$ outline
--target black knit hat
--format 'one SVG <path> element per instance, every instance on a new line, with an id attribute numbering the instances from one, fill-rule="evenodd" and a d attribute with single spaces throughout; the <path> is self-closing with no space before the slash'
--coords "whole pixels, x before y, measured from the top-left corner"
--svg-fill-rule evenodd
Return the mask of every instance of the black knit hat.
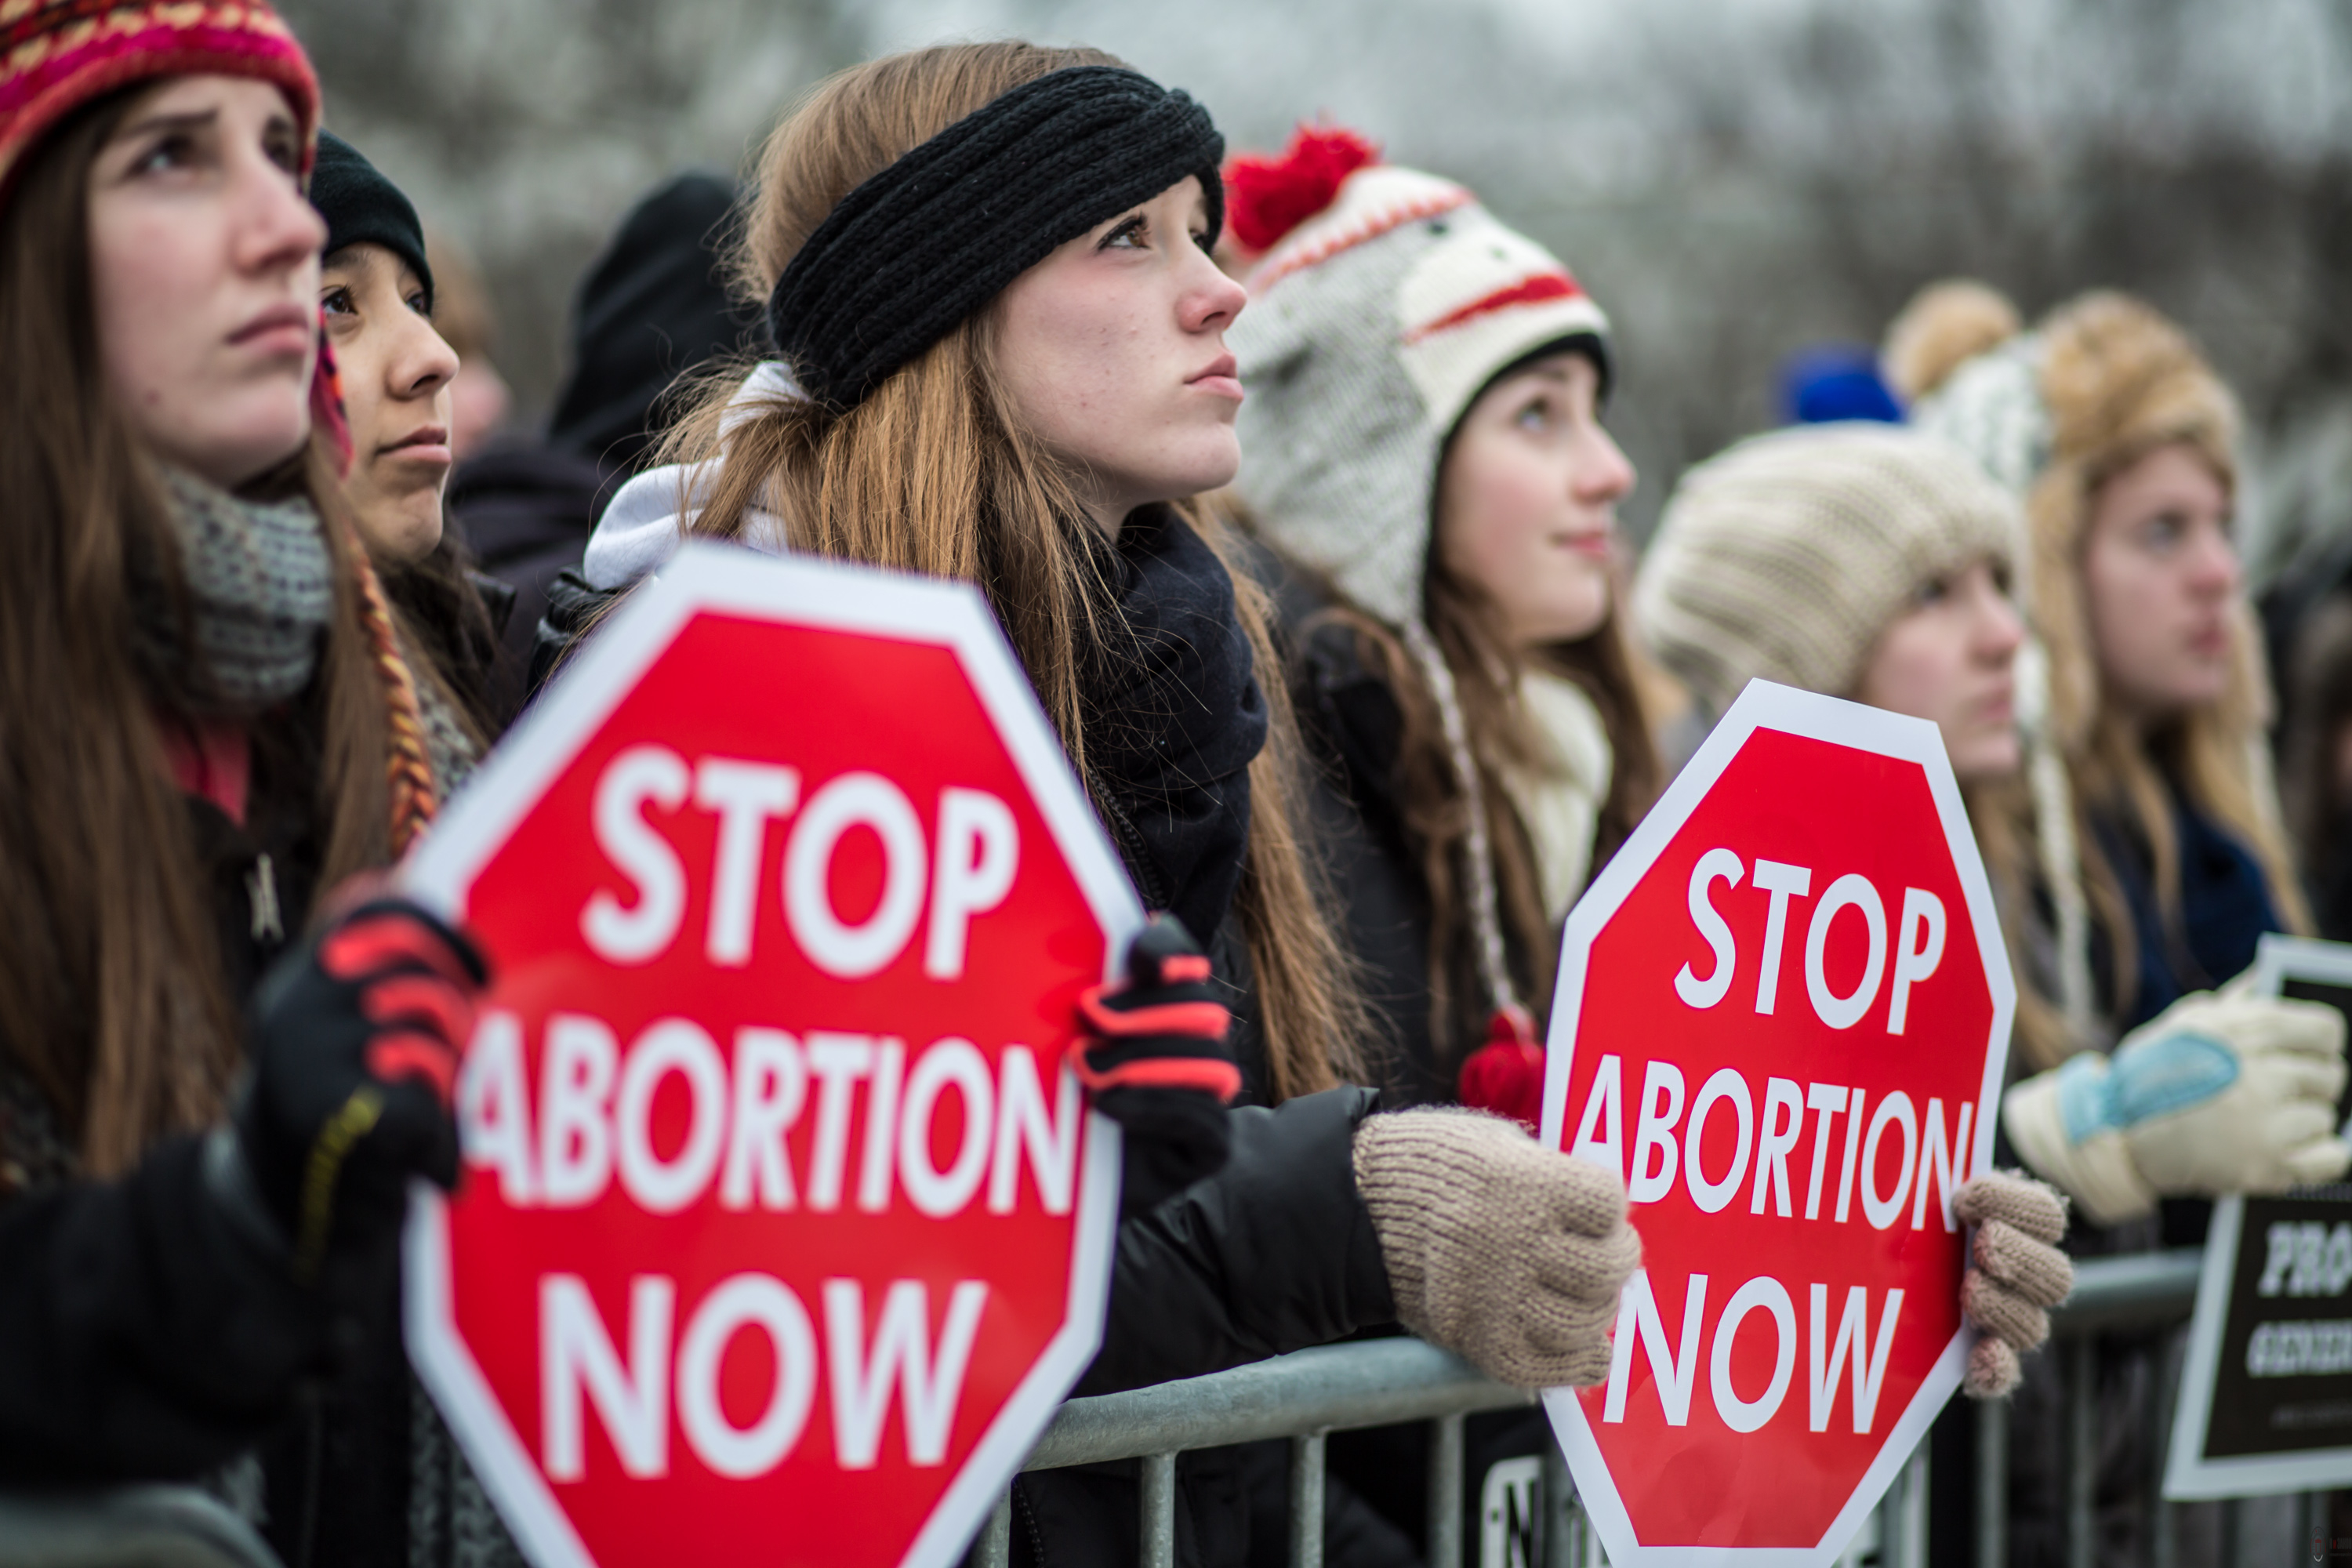
<path id="1" fill-rule="evenodd" d="M 326 221 L 330 231 L 323 253 L 330 256 L 353 244 L 371 243 L 383 247 L 406 264 L 422 282 L 429 309 L 435 290 L 420 220 L 410 200 L 351 144 L 331 133 L 321 130 L 309 195 L 310 202 Z"/>
<path id="2" fill-rule="evenodd" d="M 549 423 L 550 440 L 593 458 L 609 472 L 636 468 L 679 408 L 671 393 L 682 375 L 718 359 L 757 348 L 766 331 L 761 310 L 730 297 L 723 248 L 737 218 L 737 188 L 724 174 L 692 172 L 675 176 L 639 200 L 582 281 L 574 310 L 570 372 Z"/>
<path id="3" fill-rule="evenodd" d="M 886 377 L 941 339 L 1058 246 L 1193 174 L 1202 181 L 1212 244 L 1223 224 L 1222 140 L 1208 114 L 1186 95 L 1121 67 L 1081 67 L 1055 71 L 1010 90 L 909 152 L 850 192 L 815 229 L 780 277 L 769 303 L 770 331 L 805 394 L 839 409 L 856 405 Z"/>

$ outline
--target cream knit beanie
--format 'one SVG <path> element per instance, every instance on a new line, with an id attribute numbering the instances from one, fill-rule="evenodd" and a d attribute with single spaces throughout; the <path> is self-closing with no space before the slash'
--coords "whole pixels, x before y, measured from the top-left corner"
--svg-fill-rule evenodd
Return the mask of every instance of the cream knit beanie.
<path id="1" fill-rule="evenodd" d="M 2021 551 L 2023 523 L 2016 501 L 1963 452 L 1935 437 L 1898 426 L 1862 422 L 1795 427 L 1747 440 L 1686 472 L 1672 496 L 1647 553 L 1634 595 L 1634 621 L 1649 647 L 1714 716 L 1723 713 L 1751 679 L 1761 678 L 1829 695 L 1851 694 L 1880 635 L 1927 583 L 1986 557 L 2011 568 Z"/>

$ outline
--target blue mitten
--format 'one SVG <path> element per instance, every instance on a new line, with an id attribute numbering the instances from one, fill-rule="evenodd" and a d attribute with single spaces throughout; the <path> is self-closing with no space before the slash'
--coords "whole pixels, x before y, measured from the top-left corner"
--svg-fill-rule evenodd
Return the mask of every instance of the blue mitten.
<path id="1" fill-rule="evenodd" d="M 2013 1143 L 2035 1171 L 2073 1194 L 2092 1220 L 2109 1225 L 2152 1212 L 2159 1196 L 2268 1192 L 2336 1179 L 2352 1164 L 2352 1150 L 2336 1136 L 2336 1103 L 2346 1080 L 2344 1018 L 2333 1009 L 2315 1003 L 2201 993 L 2182 999 L 2127 1037 L 2112 1058 L 2087 1052 L 2010 1089 L 2003 1102 L 2004 1123 Z"/>

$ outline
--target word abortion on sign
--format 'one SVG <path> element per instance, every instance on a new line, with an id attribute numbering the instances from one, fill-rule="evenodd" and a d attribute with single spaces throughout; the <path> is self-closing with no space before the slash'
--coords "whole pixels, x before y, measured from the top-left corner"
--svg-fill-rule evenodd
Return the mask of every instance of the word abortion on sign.
<path id="1" fill-rule="evenodd" d="M 1567 925 L 1548 1058 L 1543 1137 L 1625 1179 L 1645 1258 L 1622 1296 L 1609 1379 L 1598 1389 L 1552 1391 L 1546 1400 L 1583 1500 L 1613 1563 L 1734 1561 L 1828 1564 L 1844 1546 L 1961 1378 L 1971 1334 L 1958 1311 L 1965 1241 L 1953 1194 L 1989 1157 L 2015 996 L 1986 879 L 1935 726 L 1760 681 L 1750 686 L 1572 911 Z"/>
<path id="2" fill-rule="evenodd" d="M 945 1564 L 955 1561 L 1098 1342 L 1115 1217 L 1118 1142 L 1066 1067 L 1080 990 L 1103 979 L 1142 913 L 986 605 L 968 587 L 710 546 L 685 549 L 610 622 L 446 813 L 404 879 L 412 892 L 467 922 L 496 970 L 457 1088 L 465 1182 L 450 1200 L 420 1189 L 407 1239 L 408 1331 L 414 1360 L 516 1535 L 541 1568 L 694 1563 Z"/>

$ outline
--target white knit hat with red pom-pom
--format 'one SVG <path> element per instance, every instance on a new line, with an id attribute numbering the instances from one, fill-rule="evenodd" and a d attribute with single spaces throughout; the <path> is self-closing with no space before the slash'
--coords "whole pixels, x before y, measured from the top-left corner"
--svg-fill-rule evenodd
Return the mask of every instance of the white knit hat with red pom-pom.
<path id="1" fill-rule="evenodd" d="M 1607 318 L 1556 257 L 1491 216 L 1466 188 L 1433 175 L 1379 163 L 1375 148 L 1348 131 L 1303 126 L 1279 159 L 1235 159 L 1226 171 L 1228 219 L 1237 241 L 1261 252 L 1244 278 L 1253 298 L 1228 335 L 1247 394 L 1237 426 L 1244 455 L 1237 486 L 1270 541 L 1327 574 L 1357 604 L 1401 627 L 1421 621 L 1438 462 L 1453 429 L 1479 393 L 1499 374 L 1546 348 L 1582 339 L 1607 372 Z"/>
<path id="2" fill-rule="evenodd" d="M 1353 602 L 1398 628 L 1431 689 L 1466 814 L 1464 858 L 1476 957 L 1496 1015 L 1495 1048 L 1532 1055 L 1535 1043 L 1505 959 L 1486 806 L 1452 670 L 1425 623 L 1425 590 L 1438 468 L 1448 438 L 1474 401 L 1498 374 L 1547 350 L 1573 343 L 1589 351 L 1608 378 L 1607 319 L 1564 266 L 1543 247 L 1493 218 L 1464 186 L 1426 174 L 1381 163 L 1375 147 L 1344 129 L 1303 126 L 1278 159 L 1236 158 L 1226 169 L 1226 217 L 1235 243 L 1259 253 L 1244 278 L 1252 300 L 1228 335 L 1247 395 L 1236 423 L 1244 457 L 1235 485 L 1268 541 L 1331 580 Z"/>

